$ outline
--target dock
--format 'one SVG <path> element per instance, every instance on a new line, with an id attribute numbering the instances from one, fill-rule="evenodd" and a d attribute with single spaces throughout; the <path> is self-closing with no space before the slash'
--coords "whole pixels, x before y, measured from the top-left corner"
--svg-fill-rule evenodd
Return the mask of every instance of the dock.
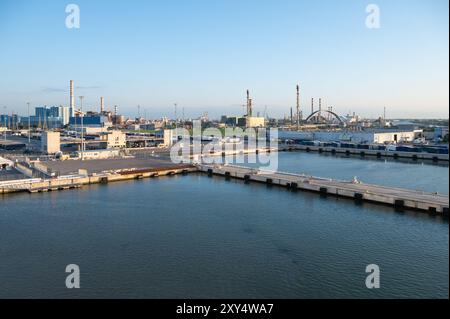
<path id="1" fill-rule="evenodd" d="M 161 176 L 170 176 L 178 174 L 184 174 L 197 171 L 198 169 L 191 165 L 177 165 L 160 168 L 137 169 L 121 170 L 116 172 L 112 172 L 96 174 L 97 173 L 87 176 L 82 175 L 62 176 L 57 178 L 45 179 L 38 178 L 9 181 L 0 182 L 0 194 L 4 194 L 18 192 L 38 193 L 54 191 L 60 191 L 70 189 L 80 188 L 85 185 L 96 184 L 104 184 L 112 182 L 131 180 L 138 180 L 146 178 L 153 178 Z"/>
<path id="2" fill-rule="evenodd" d="M 381 150 L 367 149 L 347 148 L 324 146 L 314 146 L 300 145 L 296 144 L 290 145 L 280 144 L 279 151 L 297 151 L 316 152 L 320 153 L 343 154 L 348 156 L 353 155 L 364 157 L 367 156 L 375 157 L 379 158 L 388 157 L 396 159 L 402 158 L 406 159 L 419 160 L 429 160 L 435 162 L 449 162 L 449 154 L 437 154 L 422 152 L 411 152 L 397 151 Z"/>
<path id="3" fill-rule="evenodd" d="M 290 190 L 300 190 L 318 193 L 324 196 L 333 196 L 349 198 L 359 202 L 365 201 L 379 204 L 388 205 L 399 209 L 406 208 L 416 210 L 425 211 L 434 214 L 448 215 L 449 199 L 448 195 L 428 193 L 420 191 L 374 185 L 362 183 L 355 181 L 344 181 L 280 172 L 272 172 L 234 165 L 202 165 L 198 165 L 199 170 L 211 176 L 215 175 L 224 177 L 228 179 L 232 178 L 243 180 L 247 182 L 256 182 L 284 187 Z"/>
<path id="4" fill-rule="evenodd" d="M 226 164 L 222 165 L 218 164 L 167 164 L 151 167 L 139 167 L 99 172 L 94 172 L 88 175 L 79 174 L 62 176 L 50 178 L 44 177 L 0 182 L 0 194 L 19 192 L 27 192 L 34 193 L 54 191 L 60 191 L 68 189 L 80 188 L 85 185 L 96 184 L 104 184 L 117 181 L 136 180 L 196 172 L 206 173 L 210 176 L 214 175 L 243 180 L 247 182 L 256 182 L 283 187 L 293 191 L 298 190 L 318 193 L 324 196 L 332 196 L 352 199 L 357 202 L 370 202 L 378 204 L 387 205 L 400 209 L 409 209 L 429 212 L 431 214 L 440 214 L 448 217 L 449 199 L 448 195 L 399 188 L 368 184 L 357 181 L 344 181 L 290 173 L 266 171 L 254 168 Z M 23 167 L 24 172 L 29 168 Z M 264 151 L 274 151 L 268 149 Z"/>

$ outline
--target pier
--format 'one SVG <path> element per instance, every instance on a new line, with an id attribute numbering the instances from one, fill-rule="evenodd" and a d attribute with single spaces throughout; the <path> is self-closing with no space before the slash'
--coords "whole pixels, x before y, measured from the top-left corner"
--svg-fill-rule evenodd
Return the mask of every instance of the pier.
<path id="1" fill-rule="evenodd" d="M 436 194 L 398 188 L 367 184 L 355 181 L 344 181 L 280 172 L 272 172 L 233 165 L 198 165 L 199 170 L 211 176 L 214 175 L 243 180 L 247 182 L 253 181 L 270 185 L 277 185 L 292 190 L 299 190 L 315 192 L 325 196 L 334 196 L 354 199 L 356 201 L 360 202 L 364 201 L 386 205 L 401 209 L 406 208 L 415 210 L 426 211 L 433 214 L 440 214 L 448 216 L 449 199 L 448 195 Z"/>
<path id="2" fill-rule="evenodd" d="M 351 155 L 362 156 L 360 157 L 370 156 L 380 158 L 385 157 L 398 158 L 402 158 L 416 160 L 429 160 L 435 162 L 449 162 L 449 154 L 437 154 L 422 152 L 412 152 L 396 151 L 380 150 L 368 149 L 346 148 L 337 147 L 321 146 L 297 145 L 279 145 L 279 151 L 301 151 L 312 152 L 325 153 Z"/>
<path id="3" fill-rule="evenodd" d="M 78 165 L 94 168 L 98 166 L 109 171 L 92 171 L 88 174 L 81 171 L 77 174 L 67 173 L 57 177 L 50 177 L 34 178 L 29 174 L 30 178 L 26 179 L 0 182 L 0 194 L 19 192 L 31 192 L 29 193 L 56 191 L 77 188 L 92 184 L 102 184 L 119 181 L 136 180 L 161 176 L 169 176 L 194 172 L 203 172 L 211 176 L 214 175 L 243 180 L 247 182 L 256 182 L 283 187 L 292 190 L 298 190 L 314 192 L 326 196 L 333 196 L 353 199 L 358 202 L 369 202 L 391 206 L 400 209 L 410 209 L 448 216 L 449 199 L 448 195 L 399 188 L 368 184 L 356 180 L 352 181 L 344 181 L 290 173 L 266 171 L 258 169 L 234 165 L 204 164 L 171 164 L 163 161 L 155 160 L 136 161 L 134 168 L 124 168 L 126 164 L 130 164 L 130 160 L 125 159 L 116 161 L 68 162 L 68 170 L 78 169 Z M 22 171 L 27 172 L 28 168 L 22 166 Z M 274 151 L 267 149 L 263 151 Z"/>
<path id="4" fill-rule="evenodd" d="M 124 170 L 113 172 L 94 174 L 87 176 L 83 175 L 65 176 L 49 179 L 41 179 L 39 178 L 0 182 L 0 194 L 4 194 L 18 192 L 40 193 L 41 192 L 58 191 L 83 187 L 84 185 L 97 184 L 104 184 L 114 182 L 129 180 L 138 180 L 148 178 L 163 176 L 169 176 L 197 171 L 198 169 L 191 165 L 177 165 L 175 166 L 169 166 L 162 168 L 134 169 Z"/>

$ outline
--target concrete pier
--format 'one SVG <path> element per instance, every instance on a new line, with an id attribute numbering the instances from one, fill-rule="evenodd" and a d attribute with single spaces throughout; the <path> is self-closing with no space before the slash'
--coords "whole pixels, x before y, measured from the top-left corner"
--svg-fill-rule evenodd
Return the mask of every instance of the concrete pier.
<path id="1" fill-rule="evenodd" d="M 84 185 L 105 183 L 129 180 L 179 174 L 197 171 L 196 167 L 189 165 L 177 165 L 172 167 L 168 166 L 163 168 L 156 168 L 133 170 L 127 170 L 111 173 L 94 174 L 90 176 L 75 175 L 73 176 L 63 176 L 58 178 L 48 179 L 28 179 L 12 181 L 0 182 L 0 194 L 3 194 L 17 192 L 28 192 L 32 193 L 54 191 L 59 191 L 69 189 L 79 188 Z"/>
<path id="2" fill-rule="evenodd" d="M 365 149 L 345 148 L 333 147 L 317 146 L 295 145 L 279 145 L 279 151 L 301 151 L 312 152 L 327 153 L 338 154 L 363 156 L 369 156 L 382 158 L 383 157 L 399 158 L 403 158 L 415 160 L 428 160 L 436 162 L 442 161 L 443 162 L 449 162 L 449 154 L 437 154 L 421 152 L 409 152 L 395 151 L 379 150 Z"/>
<path id="3" fill-rule="evenodd" d="M 94 173 L 88 176 L 84 175 L 68 175 L 56 178 L 49 178 L 45 179 L 39 178 L 0 182 L 0 194 L 16 192 L 39 192 L 56 191 L 80 187 L 84 185 L 114 182 L 119 181 L 183 174 L 200 171 L 208 174 L 243 180 L 247 182 L 256 182 L 279 186 L 294 190 L 301 190 L 319 193 L 324 196 L 335 196 L 349 198 L 359 201 L 365 201 L 392 206 L 398 208 L 405 208 L 426 211 L 432 214 L 440 214 L 448 216 L 449 200 L 448 195 L 436 194 L 413 190 L 367 184 L 356 181 L 344 181 L 280 172 L 273 172 L 232 165 L 214 165 L 198 164 L 194 165 L 175 165 L 156 168 L 128 169 L 104 173 Z"/>
<path id="4" fill-rule="evenodd" d="M 232 165 L 198 165 L 199 170 L 210 175 L 215 175 L 243 180 L 247 182 L 251 181 L 280 186 L 295 190 L 302 190 L 316 192 L 326 196 L 326 195 L 351 198 L 357 201 L 365 201 L 392 206 L 398 208 L 405 208 L 419 210 L 448 216 L 449 199 L 448 195 L 433 194 L 420 191 L 366 184 L 357 182 L 343 181 L 279 172 L 272 172 Z"/>

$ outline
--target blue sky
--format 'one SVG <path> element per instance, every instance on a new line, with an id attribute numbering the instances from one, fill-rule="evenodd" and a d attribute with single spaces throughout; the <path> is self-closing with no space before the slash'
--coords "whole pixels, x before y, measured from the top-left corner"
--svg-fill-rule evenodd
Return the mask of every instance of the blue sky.
<path id="1" fill-rule="evenodd" d="M 381 115 L 385 106 L 390 117 L 448 118 L 449 93 L 449 25 L 447 0 L 320 0 L 316 1 L 286 0 L 212 0 L 123 1 L 89 0 L 78 1 L 0 0 L 0 114 L 6 105 L 8 111 L 25 112 L 27 100 L 34 106 L 68 104 L 68 84 L 70 79 L 76 80 L 76 95 L 85 95 L 85 104 L 97 110 L 100 96 L 105 96 L 107 108 L 118 105 L 120 111 L 128 115 L 137 115 L 137 104 L 151 116 L 174 116 L 174 103 L 185 109 L 186 116 L 196 116 L 206 111 L 213 116 L 242 113 L 246 89 L 250 89 L 257 110 L 262 112 L 266 105 L 270 116 L 284 116 L 295 103 L 295 84 L 300 83 L 302 90 L 302 106 L 309 112 L 311 98 L 322 98 L 325 106 L 332 106 L 342 116 L 351 110 L 370 118 Z M 79 5 L 81 12 L 81 29 L 67 29 L 65 8 L 70 2 Z M 366 28 L 366 5 L 376 3 L 381 9 L 381 29 Z"/>

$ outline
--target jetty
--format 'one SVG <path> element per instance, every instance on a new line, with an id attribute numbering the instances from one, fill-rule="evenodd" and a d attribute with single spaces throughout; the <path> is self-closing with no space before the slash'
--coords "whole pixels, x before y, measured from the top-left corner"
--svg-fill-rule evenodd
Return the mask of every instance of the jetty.
<path id="1" fill-rule="evenodd" d="M 234 165 L 206 165 L 198 164 L 199 170 L 211 176 L 215 175 L 227 178 L 239 179 L 248 182 L 255 182 L 284 187 L 290 190 L 300 190 L 314 192 L 318 193 L 324 196 L 333 196 L 349 198 L 360 202 L 364 201 L 392 206 L 398 208 L 406 208 L 416 210 L 425 211 L 435 214 L 448 215 L 449 201 L 448 195 L 433 193 L 429 193 L 421 191 L 367 184 L 357 181 L 344 181 L 303 175 L 281 172 L 274 172 L 245 167 Z"/>

